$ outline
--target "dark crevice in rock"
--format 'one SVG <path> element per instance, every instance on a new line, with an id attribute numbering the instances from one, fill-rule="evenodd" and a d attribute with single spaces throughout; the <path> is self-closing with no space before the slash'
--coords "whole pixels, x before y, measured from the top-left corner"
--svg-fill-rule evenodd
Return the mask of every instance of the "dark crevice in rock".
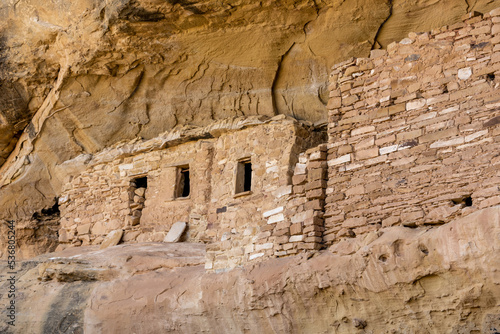
<path id="1" fill-rule="evenodd" d="M 282 71 L 282 65 L 284 60 L 290 52 L 295 45 L 295 41 L 290 47 L 280 58 L 277 69 L 276 68 L 276 73 L 271 86 L 272 102 L 274 114 L 278 116 L 279 112 L 277 105 L 277 96 L 276 87 Z"/>
<path id="2" fill-rule="evenodd" d="M 375 35 L 373 43 L 371 49 L 377 49 L 376 45 L 382 46 L 379 41 L 379 37 L 383 28 L 388 21 L 392 16 L 393 12 L 393 0 L 389 0 L 388 7 L 389 5 L 389 13 L 387 17 L 382 23 L 379 27 Z"/>

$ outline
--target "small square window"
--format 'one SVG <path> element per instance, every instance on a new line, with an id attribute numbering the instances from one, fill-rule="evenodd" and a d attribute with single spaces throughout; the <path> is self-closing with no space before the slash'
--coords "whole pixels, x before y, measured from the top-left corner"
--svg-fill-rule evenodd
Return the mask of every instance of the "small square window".
<path id="1" fill-rule="evenodd" d="M 249 158 L 247 158 L 238 162 L 236 174 L 236 185 L 235 194 L 251 191 L 252 185 L 252 164 Z"/>
<path id="2" fill-rule="evenodd" d="M 189 166 L 181 166 L 183 167 L 178 167 L 177 179 L 176 188 L 176 198 L 182 198 L 189 197 L 190 193 L 190 175 Z"/>

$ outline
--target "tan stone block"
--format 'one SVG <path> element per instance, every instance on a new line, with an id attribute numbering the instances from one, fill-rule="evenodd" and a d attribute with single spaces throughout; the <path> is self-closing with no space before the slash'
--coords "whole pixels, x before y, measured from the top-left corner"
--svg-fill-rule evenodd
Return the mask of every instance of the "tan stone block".
<path id="1" fill-rule="evenodd" d="M 353 104 L 358 101 L 359 101 L 359 97 L 356 95 L 351 95 L 347 97 L 342 99 L 342 105 L 345 106 L 349 106 Z"/>
<path id="2" fill-rule="evenodd" d="M 438 140 L 439 139 L 455 136 L 458 134 L 458 129 L 454 127 L 455 128 L 452 128 L 424 135 L 418 138 L 420 143 L 425 143 Z"/>
<path id="3" fill-rule="evenodd" d="M 306 192 L 306 197 L 309 199 L 323 199 L 326 197 L 324 192 L 323 189 L 314 189 Z"/>
<path id="4" fill-rule="evenodd" d="M 359 135 L 375 131 L 375 127 L 370 125 L 371 126 L 366 126 L 358 128 L 355 129 L 351 131 L 351 136 L 354 136 L 352 137 Z"/>
<path id="5" fill-rule="evenodd" d="M 340 156 L 344 156 L 349 153 L 353 152 L 353 149 L 351 145 L 343 145 L 338 148 L 338 155 Z"/>
<path id="6" fill-rule="evenodd" d="M 345 228 L 350 228 L 359 227 L 365 225 L 367 222 L 367 218 L 365 217 L 357 217 L 355 218 L 350 218 L 345 220 L 342 225 Z"/>
<path id="7" fill-rule="evenodd" d="M 307 183 L 305 186 L 305 190 L 308 191 L 314 189 L 322 189 L 326 188 L 327 184 L 327 181 L 325 180 L 318 180 Z"/>
<path id="8" fill-rule="evenodd" d="M 314 169 L 308 170 L 308 182 L 311 182 L 317 180 L 321 180 L 326 179 L 327 175 L 327 173 L 326 169 L 320 168 L 312 168 Z"/>
<path id="9" fill-rule="evenodd" d="M 305 203 L 304 208 L 306 211 L 309 210 L 322 210 L 323 206 L 323 200 L 319 199 L 315 199 Z"/>
<path id="10" fill-rule="evenodd" d="M 474 29 L 469 33 L 472 35 L 489 34 L 490 34 L 491 31 L 491 27 L 489 25 L 485 25 L 487 26 L 484 26 Z"/>
<path id="11" fill-rule="evenodd" d="M 346 190 L 345 192 L 346 196 L 350 197 L 351 196 L 360 195 L 365 193 L 365 188 L 363 184 L 356 186 Z"/>
<path id="12" fill-rule="evenodd" d="M 496 24 L 494 25 L 493 25 L 491 34 L 492 33 L 494 35 L 499 34 L 500 32 L 500 24 Z"/>
<path id="13" fill-rule="evenodd" d="M 307 233 L 314 232 L 322 233 L 324 231 L 324 227 L 323 227 L 319 225 L 308 225 L 303 228 L 303 233 Z"/>
<path id="14" fill-rule="evenodd" d="M 273 234 L 273 236 L 280 237 L 278 236 L 290 235 L 290 233 L 289 228 L 284 228 L 286 229 L 275 230 Z"/>
<path id="15" fill-rule="evenodd" d="M 342 98 L 340 97 L 334 96 L 336 97 L 330 97 L 327 105 L 327 109 L 333 109 L 340 108 L 342 105 Z"/>
<path id="16" fill-rule="evenodd" d="M 91 224 L 85 224 L 77 227 L 77 231 L 78 235 L 87 234 L 91 233 L 90 232 L 90 230 Z"/>
<path id="17" fill-rule="evenodd" d="M 362 160 L 371 158 L 376 157 L 380 154 L 379 153 L 378 147 L 372 147 L 372 148 L 356 152 L 355 153 L 355 158 L 358 160 Z"/>
<path id="18" fill-rule="evenodd" d="M 275 230 L 277 230 L 288 229 L 290 226 L 291 225 L 290 222 L 286 221 L 282 221 L 282 222 L 276 224 Z"/>
<path id="19" fill-rule="evenodd" d="M 304 193 L 305 189 L 303 185 L 296 185 L 298 186 L 293 186 L 293 193 L 296 194 L 300 194 Z"/>
<path id="20" fill-rule="evenodd" d="M 300 223 L 295 223 L 297 224 L 292 224 L 290 228 L 290 234 L 293 235 L 297 235 L 302 234 L 302 224 Z"/>
<path id="21" fill-rule="evenodd" d="M 375 141 L 375 137 L 374 136 L 360 142 L 356 144 L 355 143 L 354 149 L 357 151 L 367 148 L 374 145 Z"/>
<path id="22" fill-rule="evenodd" d="M 324 223 L 323 219 L 319 217 L 310 217 L 312 218 L 307 218 L 303 221 L 303 225 L 304 227 L 311 226 L 322 226 Z"/>
<path id="23" fill-rule="evenodd" d="M 399 224 L 400 220 L 401 219 L 397 216 L 391 216 L 387 218 L 382 220 L 382 227 L 386 227 L 393 226 Z"/>
<path id="24" fill-rule="evenodd" d="M 304 174 L 300 175 L 294 175 L 292 178 L 292 182 L 294 185 L 298 185 L 302 184 L 306 182 L 307 176 Z"/>
<path id="25" fill-rule="evenodd" d="M 397 134 L 397 141 L 404 141 L 414 139 L 422 135 L 422 129 L 418 129 L 412 131 L 400 133 Z"/>
<path id="26" fill-rule="evenodd" d="M 393 134 L 391 135 L 390 135 L 383 137 L 380 138 L 375 141 L 375 145 L 378 146 L 382 146 L 382 145 L 394 142 L 396 140 L 396 136 Z"/>

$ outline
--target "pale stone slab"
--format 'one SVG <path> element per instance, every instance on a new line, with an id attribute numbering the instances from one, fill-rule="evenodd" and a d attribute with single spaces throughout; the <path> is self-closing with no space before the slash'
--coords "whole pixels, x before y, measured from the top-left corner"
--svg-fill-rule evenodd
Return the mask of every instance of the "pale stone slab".
<path id="1" fill-rule="evenodd" d="M 133 164 L 121 164 L 123 165 L 119 165 L 119 170 L 122 171 L 129 170 L 133 168 Z"/>
<path id="2" fill-rule="evenodd" d="M 380 156 L 381 155 L 382 155 L 394 152 L 398 150 L 398 145 L 391 145 L 393 146 L 384 147 L 379 149 Z"/>
<path id="3" fill-rule="evenodd" d="M 294 235 L 296 236 L 291 236 L 289 240 L 289 242 L 299 242 L 304 240 L 304 236 L 302 235 Z"/>
<path id="4" fill-rule="evenodd" d="M 265 254 L 263 253 L 257 253 L 249 256 L 249 260 L 252 260 L 263 256 Z"/>
<path id="5" fill-rule="evenodd" d="M 281 213 L 279 214 L 274 215 L 269 218 L 267 223 L 270 224 L 276 223 L 279 222 L 284 221 L 284 215 Z"/>
<path id="6" fill-rule="evenodd" d="M 412 110 L 419 109 L 425 106 L 426 104 L 426 100 L 424 99 L 418 99 L 416 100 L 415 100 L 407 102 L 406 106 L 406 110 Z"/>
<path id="7" fill-rule="evenodd" d="M 373 126 L 367 126 L 359 128 L 358 128 L 351 131 L 351 136 L 356 136 L 362 134 L 371 132 L 375 131 L 375 127 Z"/>
<path id="8" fill-rule="evenodd" d="M 170 229 L 163 241 L 164 242 L 177 242 L 179 241 L 187 226 L 186 222 L 176 222 Z"/>
<path id="9" fill-rule="evenodd" d="M 283 212 L 283 206 L 281 206 L 274 209 L 267 211 L 263 213 L 263 217 L 266 218 L 279 213 Z"/>
<path id="10" fill-rule="evenodd" d="M 348 162 L 352 161 L 351 160 L 351 154 L 347 154 L 338 158 L 328 161 L 328 166 L 332 166 L 337 165 Z"/>
<path id="11" fill-rule="evenodd" d="M 472 74 L 472 70 L 470 67 L 466 67 L 458 70 L 458 75 L 457 73 L 458 78 L 462 80 L 466 80 L 470 78 Z"/>
<path id="12" fill-rule="evenodd" d="M 465 141 L 466 143 L 483 136 L 487 134 L 488 134 L 488 130 L 483 130 L 472 134 L 465 137 Z"/>
<path id="13" fill-rule="evenodd" d="M 272 249 L 274 245 L 273 243 L 267 243 L 263 244 L 257 244 L 255 247 L 257 252 L 258 251 L 270 249 Z"/>
<path id="14" fill-rule="evenodd" d="M 117 245 L 121 240 L 123 235 L 123 231 L 122 229 L 118 229 L 112 231 L 107 235 L 103 241 L 100 246 L 100 249 L 104 249 L 113 246 Z"/>
<path id="15" fill-rule="evenodd" d="M 460 145 L 464 143 L 464 138 L 460 137 L 458 138 L 457 138 L 445 141 L 439 141 L 434 143 L 430 145 L 430 148 L 439 148 L 451 146 Z"/>

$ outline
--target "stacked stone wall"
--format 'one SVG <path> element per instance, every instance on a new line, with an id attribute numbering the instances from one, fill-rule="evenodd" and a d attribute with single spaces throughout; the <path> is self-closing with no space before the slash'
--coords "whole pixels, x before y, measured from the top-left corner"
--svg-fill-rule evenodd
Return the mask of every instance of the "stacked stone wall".
<path id="1" fill-rule="evenodd" d="M 275 238 L 262 238 L 271 225 L 264 213 L 279 207 L 287 207 L 288 196 L 292 193 L 292 179 L 296 163 L 303 158 L 300 153 L 326 139 L 326 132 L 316 131 L 312 127 L 281 115 L 269 120 L 241 119 L 234 124 L 224 124 L 197 131 L 195 138 L 189 138 L 189 131 L 173 138 L 171 134 L 148 141 L 135 141 L 120 145 L 97 154 L 88 162 L 89 166 L 85 171 L 73 177 L 67 185 L 59 201 L 61 213 L 61 227 L 59 233 L 59 240 L 63 247 L 96 244 L 100 244 L 110 231 L 124 229 L 123 242 L 161 242 L 173 224 L 178 221 L 187 222 L 188 230 L 182 241 L 207 243 L 207 269 L 224 270 L 264 255 L 271 256 L 284 248 L 274 248 Z M 252 168 L 251 190 L 242 192 L 236 190 L 238 165 L 242 160 L 251 162 Z M 180 198 L 177 190 L 179 169 L 189 167 L 191 183 L 189 196 Z M 138 180 L 147 178 L 147 186 L 137 186 Z M 326 158 L 325 147 L 321 157 Z M 180 138 L 186 138 L 184 142 L 178 142 Z M 305 238 L 299 242 L 311 242 Z M 288 229 L 286 235 L 291 236 Z"/>
<path id="2" fill-rule="evenodd" d="M 343 237 L 351 237 L 392 225 L 415 226 L 441 224 L 479 209 L 500 204 L 500 89 L 500 8 L 482 16 L 476 13 L 468 15 L 463 22 L 426 33 L 412 34 L 398 43 L 393 43 L 385 50 L 373 50 L 370 58 L 351 59 L 334 67 L 331 75 L 329 108 L 328 183 L 325 210 L 325 224 L 324 243 L 330 244 Z"/>
<path id="3" fill-rule="evenodd" d="M 255 245 L 252 245 L 248 260 L 264 259 L 270 257 L 279 257 L 296 254 L 300 252 L 311 250 L 319 250 L 322 246 L 322 238 L 324 222 L 323 217 L 327 170 L 326 157 L 326 144 L 322 144 L 297 155 L 298 160 L 293 171 L 292 182 L 273 194 L 276 198 L 275 202 L 281 205 L 262 212 L 264 222 L 261 226 Z"/>

